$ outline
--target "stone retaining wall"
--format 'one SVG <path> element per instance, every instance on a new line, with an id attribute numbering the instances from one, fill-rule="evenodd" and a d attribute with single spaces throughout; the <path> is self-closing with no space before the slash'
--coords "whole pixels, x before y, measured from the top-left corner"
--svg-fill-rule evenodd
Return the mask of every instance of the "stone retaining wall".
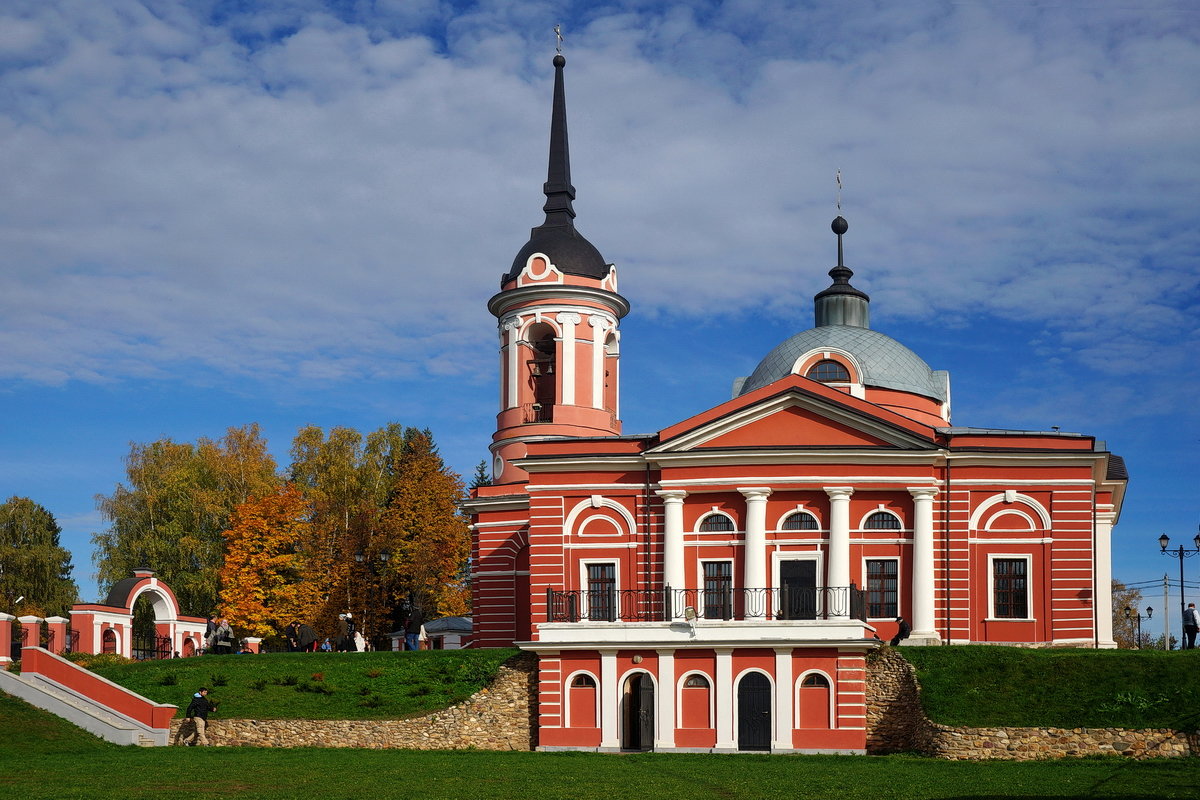
<path id="1" fill-rule="evenodd" d="M 1000 727 L 978 728 L 945 726 L 930 722 L 920 705 L 919 686 L 913 666 L 896 651 L 883 647 L 868 657 L 867 707 L 868 753 L 913 751 L 948 759 L 997 759 L 1024 760 L 1109 754 L 1137 758 L 1186 756 L 1200 753 L 1200 734 L 1186 734 L 1169 729 L 1137 730 L 1114 728 L 1074 728 Z"/>
<path id="2" fill-rule="evenodd" d="M 460 704 L 421 717 L 401 720 L 251 720 L 210 718 L 206 733 L 210 744 L 217 746 L 303 747 L 342 747 L 376 749 L 400 748 L 426 750 L 433 749 L 532 750 L 536 743 L 536 657 L 531 654 L 520 654 L 502 665 L 495 681 Z M 176 740 L 183 719 L 174 719 L 172 723 L 172 743 Z"/>

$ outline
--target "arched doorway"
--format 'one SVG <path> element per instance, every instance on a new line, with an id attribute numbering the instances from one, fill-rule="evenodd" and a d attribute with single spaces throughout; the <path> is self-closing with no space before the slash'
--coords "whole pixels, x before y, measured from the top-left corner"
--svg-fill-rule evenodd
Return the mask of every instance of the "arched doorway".
<path id="1" fill-rule="evenodd" d="M 147 589 L 137 595 L 132 606 L 132 625 L 131 656 L 137 660 L 164 659 L 172 656 L 172 643 L 165 620 L 172 615 L 172 610 L 166 597 L 154 589 Z"/>
<path id="2" fill-rule="evenodd" d="M 653 749 L 655 725 L 655 701 L 653 680 L 647 673 L 639 672 L 627 677 L 622 694 L 622 724 L 621 749 L 628 751 L 648 751 Z"/>
<path id="3" fill-rule="evenodd" d="M 749 672 L 742 677 L 738 684 L 737 696 L 738 704 L 738 749 L 744 751 L 769 751 L 771 743 L 771 687 L 769 679 L 760 672 Z"/>
<path id="4" fill-rule="evenodd" d="M 111 629 L 105 629 L 102 635 L 101 644 L 101 653 L 118 653 L 118 640 L 115 631 Z"/>

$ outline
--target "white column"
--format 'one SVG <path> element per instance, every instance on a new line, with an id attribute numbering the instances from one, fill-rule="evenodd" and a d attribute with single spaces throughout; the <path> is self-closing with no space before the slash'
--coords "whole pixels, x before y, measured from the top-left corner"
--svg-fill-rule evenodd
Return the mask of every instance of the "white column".
<path id="1" fill-rule="evenodd" d="M 592 407 L 599 409 L 604 408 L 604 342 L 608 327 L 608 321 L 604 316 L 597 314 L 589 315 L 588 321 L 593 330 L 593 337 L 592 348 L 593 352 L 592 377 Z"/>
<path id="2" fill-rule="evenodd" d="M 719 750 L 736 750 L 737 746 L 735 736 L 733 695 L 734 691 L 732 669 L 732 649 L 724 648 L 716 648 L 715 679 L 713 689 L 716 694 L 715 701 L 716 723 L 716 738 L 715 747 Z"/>
<path id="3" fill-rule="evenodd" d="M 1094 559 L 1095 565 L 1094 612 L 1096 616 L 1097 646 L 1104 649 L 1111 649 L 1116 647 L 1112 629 L 1112 596 L 1111 535 L 1115 514 L 1112 505 L 1097 505 L 1095 525 L 1095 546 Z"/>
<path id="4" fill-rule="evenodd" d="M 618 714 L 620 695 L 617 672 L 617 649 L 600 650 L 601 734 L 601 748 L 620 749 L 620 736 L 618 722 Z"/>
<path id="5" fill-rule="evenodd" d="M 562 386 L 561 405 L 575 405 L 576 379 L 576 341 L 575 326 L 582 322 L 579 314 L 567 312 L 557 314 L 556 319 L 562 329 L 561 339 L 562 351 L 561 365 L 559 378 Z"/>
<path id="6" fill-rule="evenodd" d="M 792 655 L 792 648 L 775 648 L 775 701 L 773 717 L 775 722 L 772 743 L 772 750 L 789 750 L 793 748 L 792 730 L 794 726 L 793 718 L 794 698 Z"/>
<path id="7" fill-rule="evenodd" d="M 655 750 L 670 749 L 675 748 L 675 678 L 674 649 L 658 650 L 658 684 L 656 718 L 656 728 L 654 746 Z"/>
<path id="8" fill-rule="evenodd" d="M 850 582 L 850 524 L 849 501 L 854 491 L 853 487 L 825 487 L 825 491 L 831 500 L 829 544 L 827 554 L 827 565 L 828 585 L 846 592 Z M 850 612 L 848 595 L 845 603 L 835 602 L 835 608 L 843 612 L 842 616 L 848 616 Z"/>
<path id="9" fill-rule="evenodd" d="M 912 612 L 913 616 L 911 639 L 939 640 L 935 626 L 935 581 L 933 513 L 933 499 L 939 491 L 932 487 L 909 487 L 908 491 L 914 499 Z"/>
<path id="10" fill-rule="evenodd" d="M 506 377 L 507 395 L 504 408 L 516 408 L 519 403 L 519 347 L 518 342 L 520 323 L 519 317 L 503 321 L 503 329 L 507 334 L 507 373 Z"/>
<path id="11" fill-rule="evenodd" d="M 772 493 L 769 488 L 739 488 L 737 489 L 746 499 L 746 510 L 743 587 L 748 590 L 765 588 L 767 584 L 766 579 L 766 507 L 767 497 Z"/>
<path id="12" fill-rule="evenodd" d="M 664 585 L 675 591 L 686 589 L 685 583 L 683 513 L 683 500 L 687 495 L 686 491 L 672 490 L 663 490 L 655 493 L 664 501 L 664 550 L 663 577 Z M 676 604 L 672 602 L 668 612 L 675 619 L 682 613 L 682 608 L 675 608 Z"/>

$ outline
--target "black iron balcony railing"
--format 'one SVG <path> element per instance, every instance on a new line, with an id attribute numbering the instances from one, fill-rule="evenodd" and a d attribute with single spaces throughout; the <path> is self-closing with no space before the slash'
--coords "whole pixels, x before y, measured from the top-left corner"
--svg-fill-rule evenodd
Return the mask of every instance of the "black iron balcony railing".
<path id="1" fill-rule="evenodd" d="M 688 619 L 690 608 L 697 620 L 757 620 L 799 621 L 849 617 L 866 621 L 866 593 L 852 584 L 847 587 L 728 589 L 714 591 L 665 589 L 659 590 L 618 590 L 608 589 L 559 591 L 547 588 L 547 619 L 551 622 L 576 622 L 599 621 L 650 622 Z"/>

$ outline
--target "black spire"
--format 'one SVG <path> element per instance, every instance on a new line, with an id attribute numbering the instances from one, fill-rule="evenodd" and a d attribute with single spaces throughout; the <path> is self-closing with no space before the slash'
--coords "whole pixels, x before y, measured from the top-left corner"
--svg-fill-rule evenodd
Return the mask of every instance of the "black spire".
<path id="1" fill-rule="evenodd" d="M 575 189 L 571 183 L 570 164 L 563 69 L 566 61 L 560 52 L 554 58 L 555 73 L 547 177 L 543 189 L 546 199 L 543 209 L 546 215 L 543 225 L 531 229 L 531 238 L 517 255 L 510 270 L 501 279 L 502 286 L 517 277 L 524 268 L 529 257 L 539 251 L 548 256 L 553 264 L 563 273 L 602 279 L 609 274 L 609 266 L 596 248 L 574 228 L 575 213 L 572 203 L 575 197 Z"/>
<path id="2" fill-rule="evenodd" d="M 543 211 L 547 214 L 545 225 L 569 225 L 575 216 L 572 202 L 575 196 L 575 189 L 571 183 L 569 148 L 563 70 L 566 59 L 559 53 L 554 58 L 555 74 L 547 178 L 543 191 L 547 198 Z"/>
<path id="3" fill-rule="evenodd" d="M 814 297 L 814 315 L 815 326 L 842 325 L 869 328 L 869 296 L 851 285 L 849 281 L 853 274 L 852 270 L 843 264 L 843 245 L 842 238 L 848 229 L 848 222 L 839 214 L 831 224 L 832 231 L 837 235 L 838 245 L 838 264 L 828 272 L 834 283 Z"/>

